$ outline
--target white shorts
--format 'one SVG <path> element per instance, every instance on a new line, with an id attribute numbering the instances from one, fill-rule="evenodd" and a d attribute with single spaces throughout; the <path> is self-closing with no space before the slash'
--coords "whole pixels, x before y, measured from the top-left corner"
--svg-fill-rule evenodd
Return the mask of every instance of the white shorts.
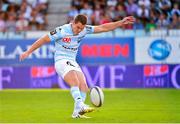
<path id="1" fill-rule="evenodd" d="M 60 60 L 56 62 L 55 63 L 55 67 L 56 71 L 58 74 L 59 75 L 64 79 L 64 77 L 69 71 L 73 70 L 77 71 L 82 72 L 81 68 L 80 67 L 76 61 L 69 60 L 63 59 L 61 60 Z"/>

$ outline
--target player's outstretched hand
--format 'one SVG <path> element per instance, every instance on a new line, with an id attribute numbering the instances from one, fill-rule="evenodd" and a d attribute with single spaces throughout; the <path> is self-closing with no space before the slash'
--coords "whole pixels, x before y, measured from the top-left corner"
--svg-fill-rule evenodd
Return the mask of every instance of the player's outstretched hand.
<path id="1" fill-rule="evenodd" d="M 129 24 L 133 24 L 135 22 L 135 18 L 133 16 L 129 16 L 122 19 L 124 20 L 121 21 L 123 25 Z"/>
<path id="2" fill-rule="evenodd" d="M 24 52 L 20 55 L 19 60 L 22 61 L 28 57 L 29 55 L 30 54 L 26 51 Z"/>

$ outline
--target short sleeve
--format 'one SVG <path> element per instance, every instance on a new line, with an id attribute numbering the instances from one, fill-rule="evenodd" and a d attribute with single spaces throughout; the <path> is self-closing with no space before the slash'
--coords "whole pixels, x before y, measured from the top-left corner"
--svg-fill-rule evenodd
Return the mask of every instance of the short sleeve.
<path id="1" fill-rule="evenodd" d="M 48 35 L 51 41 L 56 41 L 62 38 L 61 28 L 59 27 L 56 28 L 52 31 L 49 32 Z"/>
<path id="2" fill-rule="evenodd" d="M 86 32 L 87 34 L 91 34 L 94 33 L 94 26 L 86 25 L 85 29 L 86 27 Z"/>

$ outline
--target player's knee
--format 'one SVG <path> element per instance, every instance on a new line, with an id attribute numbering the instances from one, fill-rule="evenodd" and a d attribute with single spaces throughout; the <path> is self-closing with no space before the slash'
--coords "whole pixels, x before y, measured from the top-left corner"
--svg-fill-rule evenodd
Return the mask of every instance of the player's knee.
<path id="1" fill-rule="evenodd" d="M 69 86 L 79 86 L 80 84 L 80 83 L 78 79 L 77 75 L 75 71 L 72 71 L 68 72 L 69 73 L 65 76 L 64 80 L 69 84 L 71 85 Z"/>

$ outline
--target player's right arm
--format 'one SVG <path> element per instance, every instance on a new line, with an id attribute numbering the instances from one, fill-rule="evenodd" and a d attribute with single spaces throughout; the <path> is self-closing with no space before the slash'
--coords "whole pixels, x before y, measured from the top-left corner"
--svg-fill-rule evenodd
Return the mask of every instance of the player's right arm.
<path id="1" fill-rule="evenodd" d="M 62 38 L 61 27 L 58 27 L 56 28 L 52 31 L 48 33 L 50 34 L 45 35 L 40 38 L 35 42 L 33 43 L 31 47 L 20 55 L 20 61 L 24 60 L 25 59 L 38 48 L 42 46 L 44 44 L 48 43 L 52 41 L 53 42 L 57 40 Z"/>
<path id="2" fill-rule="evenodd" d="M 45 35 L 43 36 L 37 40 L 37 41 L 33 43 L 31 47 L 20 55 L 20 61 L 24 60 L 25 59 L 34 51 L 38 48 L 42 46 L 43 44 L 48 43 L 51 41 L 48 35 Z"/>

